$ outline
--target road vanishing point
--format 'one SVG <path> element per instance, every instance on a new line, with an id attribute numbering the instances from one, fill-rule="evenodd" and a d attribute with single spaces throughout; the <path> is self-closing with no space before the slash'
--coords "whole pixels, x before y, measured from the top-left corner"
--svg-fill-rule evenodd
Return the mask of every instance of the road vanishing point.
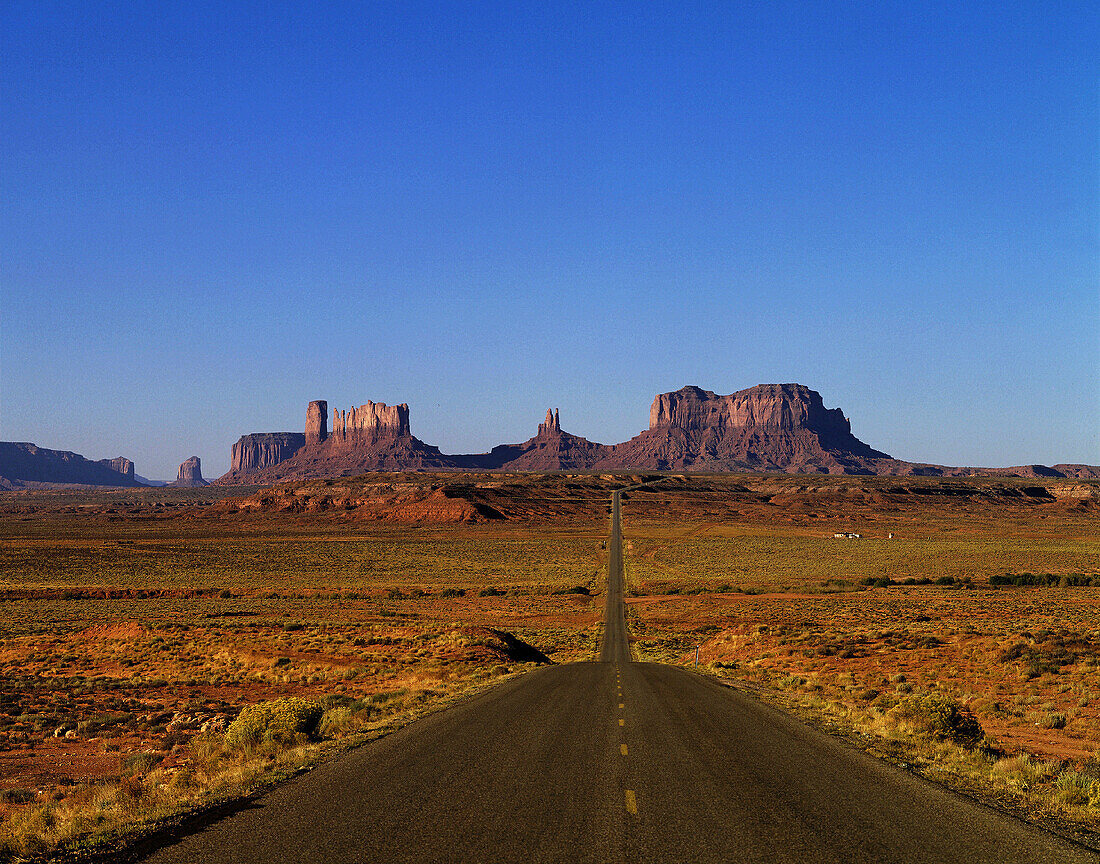
<path id="1" fill-rule="evenodd" d="M 455 862 L 606 862 L 859 864 L 863 862 L 1061 863 L 1100 862 L 1100 855 L 869 756 L 707 676 L 680 667 L 632 661 L 624 608 L 620 491 L 612 495 L 605 626 L 599 661 L 546 666 L 501 684 L 286 783 L 229 816 L 178 837 L 143 859 L 154 864 L 341 862 L 364 864 Z"/>

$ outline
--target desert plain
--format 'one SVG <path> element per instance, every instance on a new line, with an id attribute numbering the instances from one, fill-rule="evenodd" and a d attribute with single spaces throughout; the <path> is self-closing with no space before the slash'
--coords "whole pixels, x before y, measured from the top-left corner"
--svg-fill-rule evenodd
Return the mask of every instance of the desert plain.
<path id="1" fill-rule="evenodd" d="M 254 487 L 10 491 L 0 498 L 0 853 L 12 858 L 91 854 L 258 789 L 538 664 L 595 659 L 601 632 L 610 492 L 642 481 L 649 484 L 622 495 L 628 622 L 636 658 L 695 666 L 911 770 L 1093 843 L 1100 817 L 1100 481 L 1061 479 L 652 474 L 378 474 Z M 317 712 L 306 735 L 236 747 L 225 733 L 246 708 L 263 704 L 293 704 Z"/>

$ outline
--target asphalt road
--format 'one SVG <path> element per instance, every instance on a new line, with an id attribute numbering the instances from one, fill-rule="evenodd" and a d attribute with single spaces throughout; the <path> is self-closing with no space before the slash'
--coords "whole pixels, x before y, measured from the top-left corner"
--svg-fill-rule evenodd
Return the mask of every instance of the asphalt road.
<path id="1" fill-rule="evenodd" d="M 624 615 L 618 495 L 614 496 L 604 640 L 599 662 L 545 667 L 508 682 L 451 709 L 426 718 L 278 788 L 245 809 L 150 855 L 149 862 L 421 862 L 768 862 L 843 862 L 1098 863 L 1100 856 L 993 811 L 857 751 L 707 677 L 670 666 L 631 662 Z"/>

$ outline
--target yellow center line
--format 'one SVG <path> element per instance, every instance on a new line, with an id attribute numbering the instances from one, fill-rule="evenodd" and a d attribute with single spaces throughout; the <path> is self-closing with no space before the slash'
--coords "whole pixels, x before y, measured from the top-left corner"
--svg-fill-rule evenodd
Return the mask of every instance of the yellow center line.
<path id="1" fill-rule="evenodd" d="M 618 704 L 619 709 L 623 709 L 625 707 L 624 703 L 621 703 L 620 701 L 619 706 Z"/>
<path id="2" fill-rule="evenodd" d="M 628 812 L 634 815 L 637 815 L 638 809 L 635 794 L 632 790 L 625 790 L 625 805 Z"/>
<path id="3" fill-rule="evenodd" d="M 625 720 L 623 719 L 619 719 L 619 724 L 621 727 L 625 725 Z"/>
<path id="4" fill-rule="evenodd" d="M 626 744 L 622 744 L 620 745 L 621 755 L 623 756 L 627 756 L 628 754 L 628 749 Z"/>

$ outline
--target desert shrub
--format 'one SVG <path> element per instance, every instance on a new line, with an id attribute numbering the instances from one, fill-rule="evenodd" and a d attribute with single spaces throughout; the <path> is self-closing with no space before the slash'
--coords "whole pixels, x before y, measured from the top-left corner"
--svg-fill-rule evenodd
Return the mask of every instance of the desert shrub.
<path id="1" fill-rule="evenodd" d="M 991 586 L 1085 587 L 1093 587 L 1100 586 L 1100 575 L 1092 575 L 1083 573 L 1062 575 L 1049 573 L 1041 574 L 1034 574 L 1026 572 L 1018 574 L 994 574 L 990 576 L 988 581 Z"/>
<path id="2" fill-rule="evenodd" d="M 296 697 L 285 697 L 246 707 L 227 729 L 225 735 L 226 745 L 232 749 L 247 748 L 269 743 L 285 746 L 298 742 L 300 736 L 313 735 L 324 712 L 321 703 L 315 700 Z"/>
<path id="3" fill-rule="evenodd" d="M 1058 791 L 1057 800 L 1063 804 L 1073 806 L 1085 806 L 1096 800 L 1100 799 L 1100 784 L 1087 775 L 1074 771 L 1065 771 L 1058 776 L 1055 785 Z"/>
<path id="4" fill-rule="evenodd" d="M 591 590 L 584 586 L 576 586 L 569 588 L 556 590 L 551 593 L 554 595 L 568 595 L 573 594 L 589 596 Z"/>
<path id="5" fill-rule="evenodd" d="M 891 709 L 886 716 L 893 721 L 906 723 L 916 730 L 926 732 L 938 738 L 946 738 L 968 746 L 976 745 L 985 735 L 980 724 L 969 709 L 943 694 L 928 693 L 908 696 Z"/>
<path id="6" fill-rule="evenodd" d="M 135 774 L 131 774 L 121 779 L 118 788 L 118 795 L 124 804 L 140 799 L 146 792 L 145 786 L 141 775 Z"/>
<path id="7" fill-rule="evenodd" d="M 318 734 L 322 737 L 327 738 L 336 737 L 345 732 L 357 722 L 355 712 L 348 707 L 336 707 L 325 711 L 317 727 Z"/>
<path id="8" fill-rule="evenodd" d="M 466 593 L 465 589 L 455 588 L 445 588 L 440 593 L 440 597 L 445 598 L 464 597 Z"/>
<path id="9" fill-rule="evenodd" d="M 182 745 L 187 743 L 191 740 L 192 735 L 181 730 L 175 730 L 165 734 L 161 742 L 161 748 L 165 750 L 169 750 L 178 745 Z"/>
<path id="10" fill-rule="evenodd" d="M 1043 729 L 1062 729 L 1066 726 L 1067 719 L 1065 713 L 1059 713 L 1051 712 L 1043 716 L 1039 724 Z"/>
<path id="11" fill-rule="evenodd" d="M 154 753 L 146 752 L 135 753 L 124 756 L 121 764 L 123 775 L 142 775 L 146 774 L 158 765 L 161 761 L 162 757 Z"/>
<path id="12" fill-rule="evenodd" d="M 37 794 L 35 790 L 22 788 L 14 788 L 0 791 L 0 801 L 5 803 L 20 804 L 25 804 L 35 800 Z"/>
<path id="13" fill-rule="evenodd" d="M 492 587 L 488 587 L 479 591 L 479 597 L 494 597 L 505 596 L 505 591 Z"/>

